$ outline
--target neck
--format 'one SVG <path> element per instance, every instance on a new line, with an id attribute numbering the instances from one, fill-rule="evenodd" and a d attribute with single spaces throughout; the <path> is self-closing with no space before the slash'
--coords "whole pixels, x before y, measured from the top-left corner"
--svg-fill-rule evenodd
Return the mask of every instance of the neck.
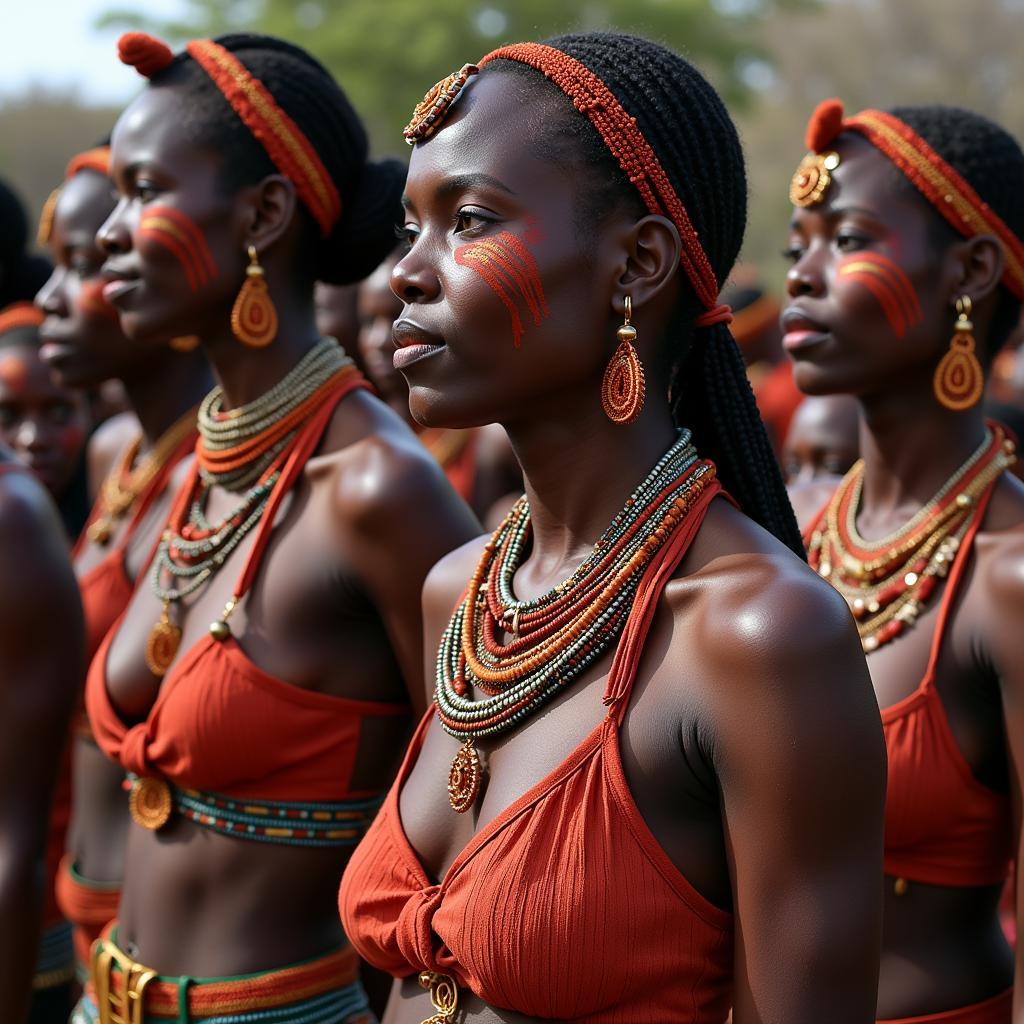
<path id="1" fill-rule="evenodd" d="M 551 415 L 537 414 L 530 419 L 506 425 L 512 447 L 523 469 L 525 490 L 530 502 L 532 533 L 531 570 L 523 584 L 532 589 L 531 578 L 542 588 L 548 578 L 571 572 L 588 554 L 634 490 L 677 437 L 667 404 L 657 405 L 649 399 L 659 391 L 649 388 L 647 405 L 636 422 L 625 427 L 609 422 L 596 398 L 600 391 L 595 385 L 594 398 L 570 407 L 563 400 Z"/>
<path id="2" fill-rule="evenodd" d="M 290 300 L 274 295 L 279 327 L 277 337 L 264 348 L 247 347 L 232 334 L 229 326 L 215 332 L 206 332 L 201 338 L 204 351 L 212 366 L 217 380 L 223 391 L 225 409 L 232 409 L 250 403 L 268 391 L 292 370 L 302 358 L 320 339 L 315 322 L 314 309 L 311 297 L 306 301 Z"/>
<path id="3" fill-rule="evenodd" d="M 861 455 L 865 463 L 861 507 L 868 521 L 884 522 L 889 517 L 908 518 L 929 501 L 980 445 L 984 437 L 984 416 L 981 404 L 958 414 L 945 409 L 934 399 L 930 382 L 916 393 L 894 392 L 862 400 L 863 416 L 860 433 Z"/>
<path id="4" fill-rule="evenodd" d="M 126 378 L 122 380 L 129 403 L 141 426 L 144 448 L 148 449 L 185 414 L 199 404 L 212 385 L 209 367 L 201 353 L 176 353 L 168 350 L 163 358 L 149 365 L 134 379 Z"/>

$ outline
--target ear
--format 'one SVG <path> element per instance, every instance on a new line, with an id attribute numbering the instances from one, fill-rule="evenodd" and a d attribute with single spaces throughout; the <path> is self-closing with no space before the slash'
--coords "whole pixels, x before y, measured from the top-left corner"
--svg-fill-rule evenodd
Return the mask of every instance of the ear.
<path id="1" fill-rule="evenodd" d="M 625 260 L 618 279 L 618 293 L 615 298 L 617 312 L 624 310 L 625 295 L 630 295 L 635 316 L 645 305 L 658 305 L 675 283 L 681 256 L 681 242 L 677 228 L 669 219 L 658 215 L 648 215 L 633 224 L 623 239 Z"/>
<path id="2" fill-rule="evenodd" d="M 1002 244 L 994 235 L 982 234 L 968 239 L 953 247 L 951 254 L 953 262 L 950 273 L 952 292 L 949 305 L 954 304 L 957 297 L 967 294 L 977 304 L 994 292 L 1000 284 L 1005 265 L 1005 256 Z"/>
<path id="3" fill-rule="evenodd" d="M 297 197 L 294 184 L 284 176 L 275 174 L 266 177 L 256 185 L 244 190 L 242 208 L 244 237 L 242 246 L 254 245 L 261 254 L 272 247 L 290 227 L 296 214 Z"/>

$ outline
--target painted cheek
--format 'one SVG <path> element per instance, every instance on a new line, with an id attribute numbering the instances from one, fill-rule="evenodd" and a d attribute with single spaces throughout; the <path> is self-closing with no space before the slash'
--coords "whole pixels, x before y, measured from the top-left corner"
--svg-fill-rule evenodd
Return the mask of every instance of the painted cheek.
<path id="1" fill-rule="evenodd" d="M 454 253 L 455 262 L 475 271 L 494 292 L 505 307 L 511 323 L 514 347 L 519 348 L 525 331 L 524 314 L 538 327 L 549 312 L 536 261 L 524 242 L 509 232 L 503 231 L 497 236 L 461 246 Z M 539 240 L 536 227 L 528 221 L 527 240 Z"/>
<path id="2" fill-rule="evenodd" d="M 917 293 L 903 269 L 895 262 L 882 254 L 871 252 L 859 252 L 843 258 L 837 266 L 837 279 L 867 290 L 878 304 L 891 328 L 898 338 L 903 338 L 907 330 L 924 320 Z"/>
<path id="3" fill-rule="evenodd" d="M 118 316 L 116 311 L 105 298 L 103 294 L 104 281 L 99 278 L 91 278 L 84 281 L 79 290 L 76 301 L 81 312 L 87 316 L 102 319 L 118 320 Z"/>
<path id="4" fill-rule="evenodd" d="M 7 388 L 15 392 L 21 392 L 24 388 L 28 374 L 28 369 L 23 361 L 12 354 L 0 357 L 0 379 Z"/>
<path id="5" fill-rule="evenodd" d="M 65 463 L 70 463 L 78 457 L 85 439 L 85 433 L 82 427 L 77 422 L 60 428 L 57 437 L 57 443 Z"/>
<path id="6" fill-rule="evenodd" d="M 190 289 L 195 292 L 215 279 L 219 273 L 203 234 L 193 220 L 176 208 L 170 207 L 154 207 L 146 210 L 136 230 L 135 242 L 143 252 L 152 253 L 156 250 L 161 250 L 172 257 L 182 269 Z"/>

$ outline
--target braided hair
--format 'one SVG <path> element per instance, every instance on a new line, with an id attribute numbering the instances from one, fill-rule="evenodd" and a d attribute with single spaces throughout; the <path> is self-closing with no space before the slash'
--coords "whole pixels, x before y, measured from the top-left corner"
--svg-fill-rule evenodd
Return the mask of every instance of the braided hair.
<path id="1" fill-rule="evenodd" d="M 909 126 L 967 181 L 978 195 L 1003 221 L 1018 238 L 1024 238 L 1024 193 L 1021 188 L 1024 177 L 1024 154 L 1019 143 L 1002 127 L 979 114 L 952 106 L 930 105 L 891 108 L 888 112 Z M 1006 342 L 1019 321 L 1022 304 L 1006 287 L 1001 285 L 997 304 L 983 354 L 986 362 L 990 362 Z M 930 206 L 936 246 L 944 247 L 964 239 L 940 216 Z M 904 174 L 896 172 L 898 187 L 927 203 Z"/>
<path id="2" fill-rule="evenodd" d="M 330 72 L 304 49 L 275 37 L 249 33 L 223 35 L 213 40 L 235 56 L 263 85 L 304 134 L 326 168 L 343 202 L 343 215 L 327 239 L 321 237 L 309 212 L 299 203 L 297 214 L 305 219 L 308 241 L 299 251 L 311 253 L 307 270 L 315 279 L 334 284 L 351 284 L 367 276 L 392 249 L 401 216 L 400 199 L 406 168 L 396 160 L 368 162 L 368 138 L 360 118 Z M 202 67 L 186 52 L 180 52 L 167 65 L 149 76 L 153 87 L 175 87 L 184 93 L 183 127 L 190 143 L 225 155 L 219 185 L 229 194 L 278 172 L 267 153 Z"/>
<path id="3" fill-rule="evenodd" d="M 746 221 L 746 176 L 742 150 L 735 127 L 715 90 L 691 64 L 667 48 L 645 39 L 619 33 L 566 34 L 544 42 L 577 60 L 601 79 L 633 119 L 657 157 L 687 211 L 718 281 L 727 279 L 741 247 Z M 716 463 L 720 479 L 748 515 L 803 558 L 804 548 L 780 470 L 754 400 L 740 351 L 725 323 L 695 330 L 694 321 L 704 309 L 681 274 L 681 293 L 665 339 L 665 358 L 671 367 L 669 397 L 675 422 L 690 427 L 701 451 Z M 589 231 L 623 208 L 643 217 L 648 210 L 589 120 L 576 112 L 566 94 L 530 66 L 498 58 L 482 70 L 518 76 L 559 103 L 566 116 L 538 127 L 542 152 L 572 160 L 588 184 L 580 190 L 575 222 Z"/>
<path id="4" fill-rule="evenodd" d="M 50 275 L 52 269 L 48 260 L 28 252 L 28 219 L 25 208 L 20 199 L 6 183 L 0 180 L 0 310 L 17 301 L 31 301 Z"/>

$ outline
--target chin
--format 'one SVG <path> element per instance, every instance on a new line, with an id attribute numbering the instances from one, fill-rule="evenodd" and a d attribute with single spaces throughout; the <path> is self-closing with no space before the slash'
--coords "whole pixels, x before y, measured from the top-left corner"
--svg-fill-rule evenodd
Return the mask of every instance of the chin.
<path id="1" fill-rule="evenodd" d="M 455 395 L 427 387 L 411 387 L 409 394 L 409 407 L 412 418 L 422 427 L 435 428 L 469 429 L 495 422 L 494 412 L 481 410 L 478 401 L 460 401 Z"/>

